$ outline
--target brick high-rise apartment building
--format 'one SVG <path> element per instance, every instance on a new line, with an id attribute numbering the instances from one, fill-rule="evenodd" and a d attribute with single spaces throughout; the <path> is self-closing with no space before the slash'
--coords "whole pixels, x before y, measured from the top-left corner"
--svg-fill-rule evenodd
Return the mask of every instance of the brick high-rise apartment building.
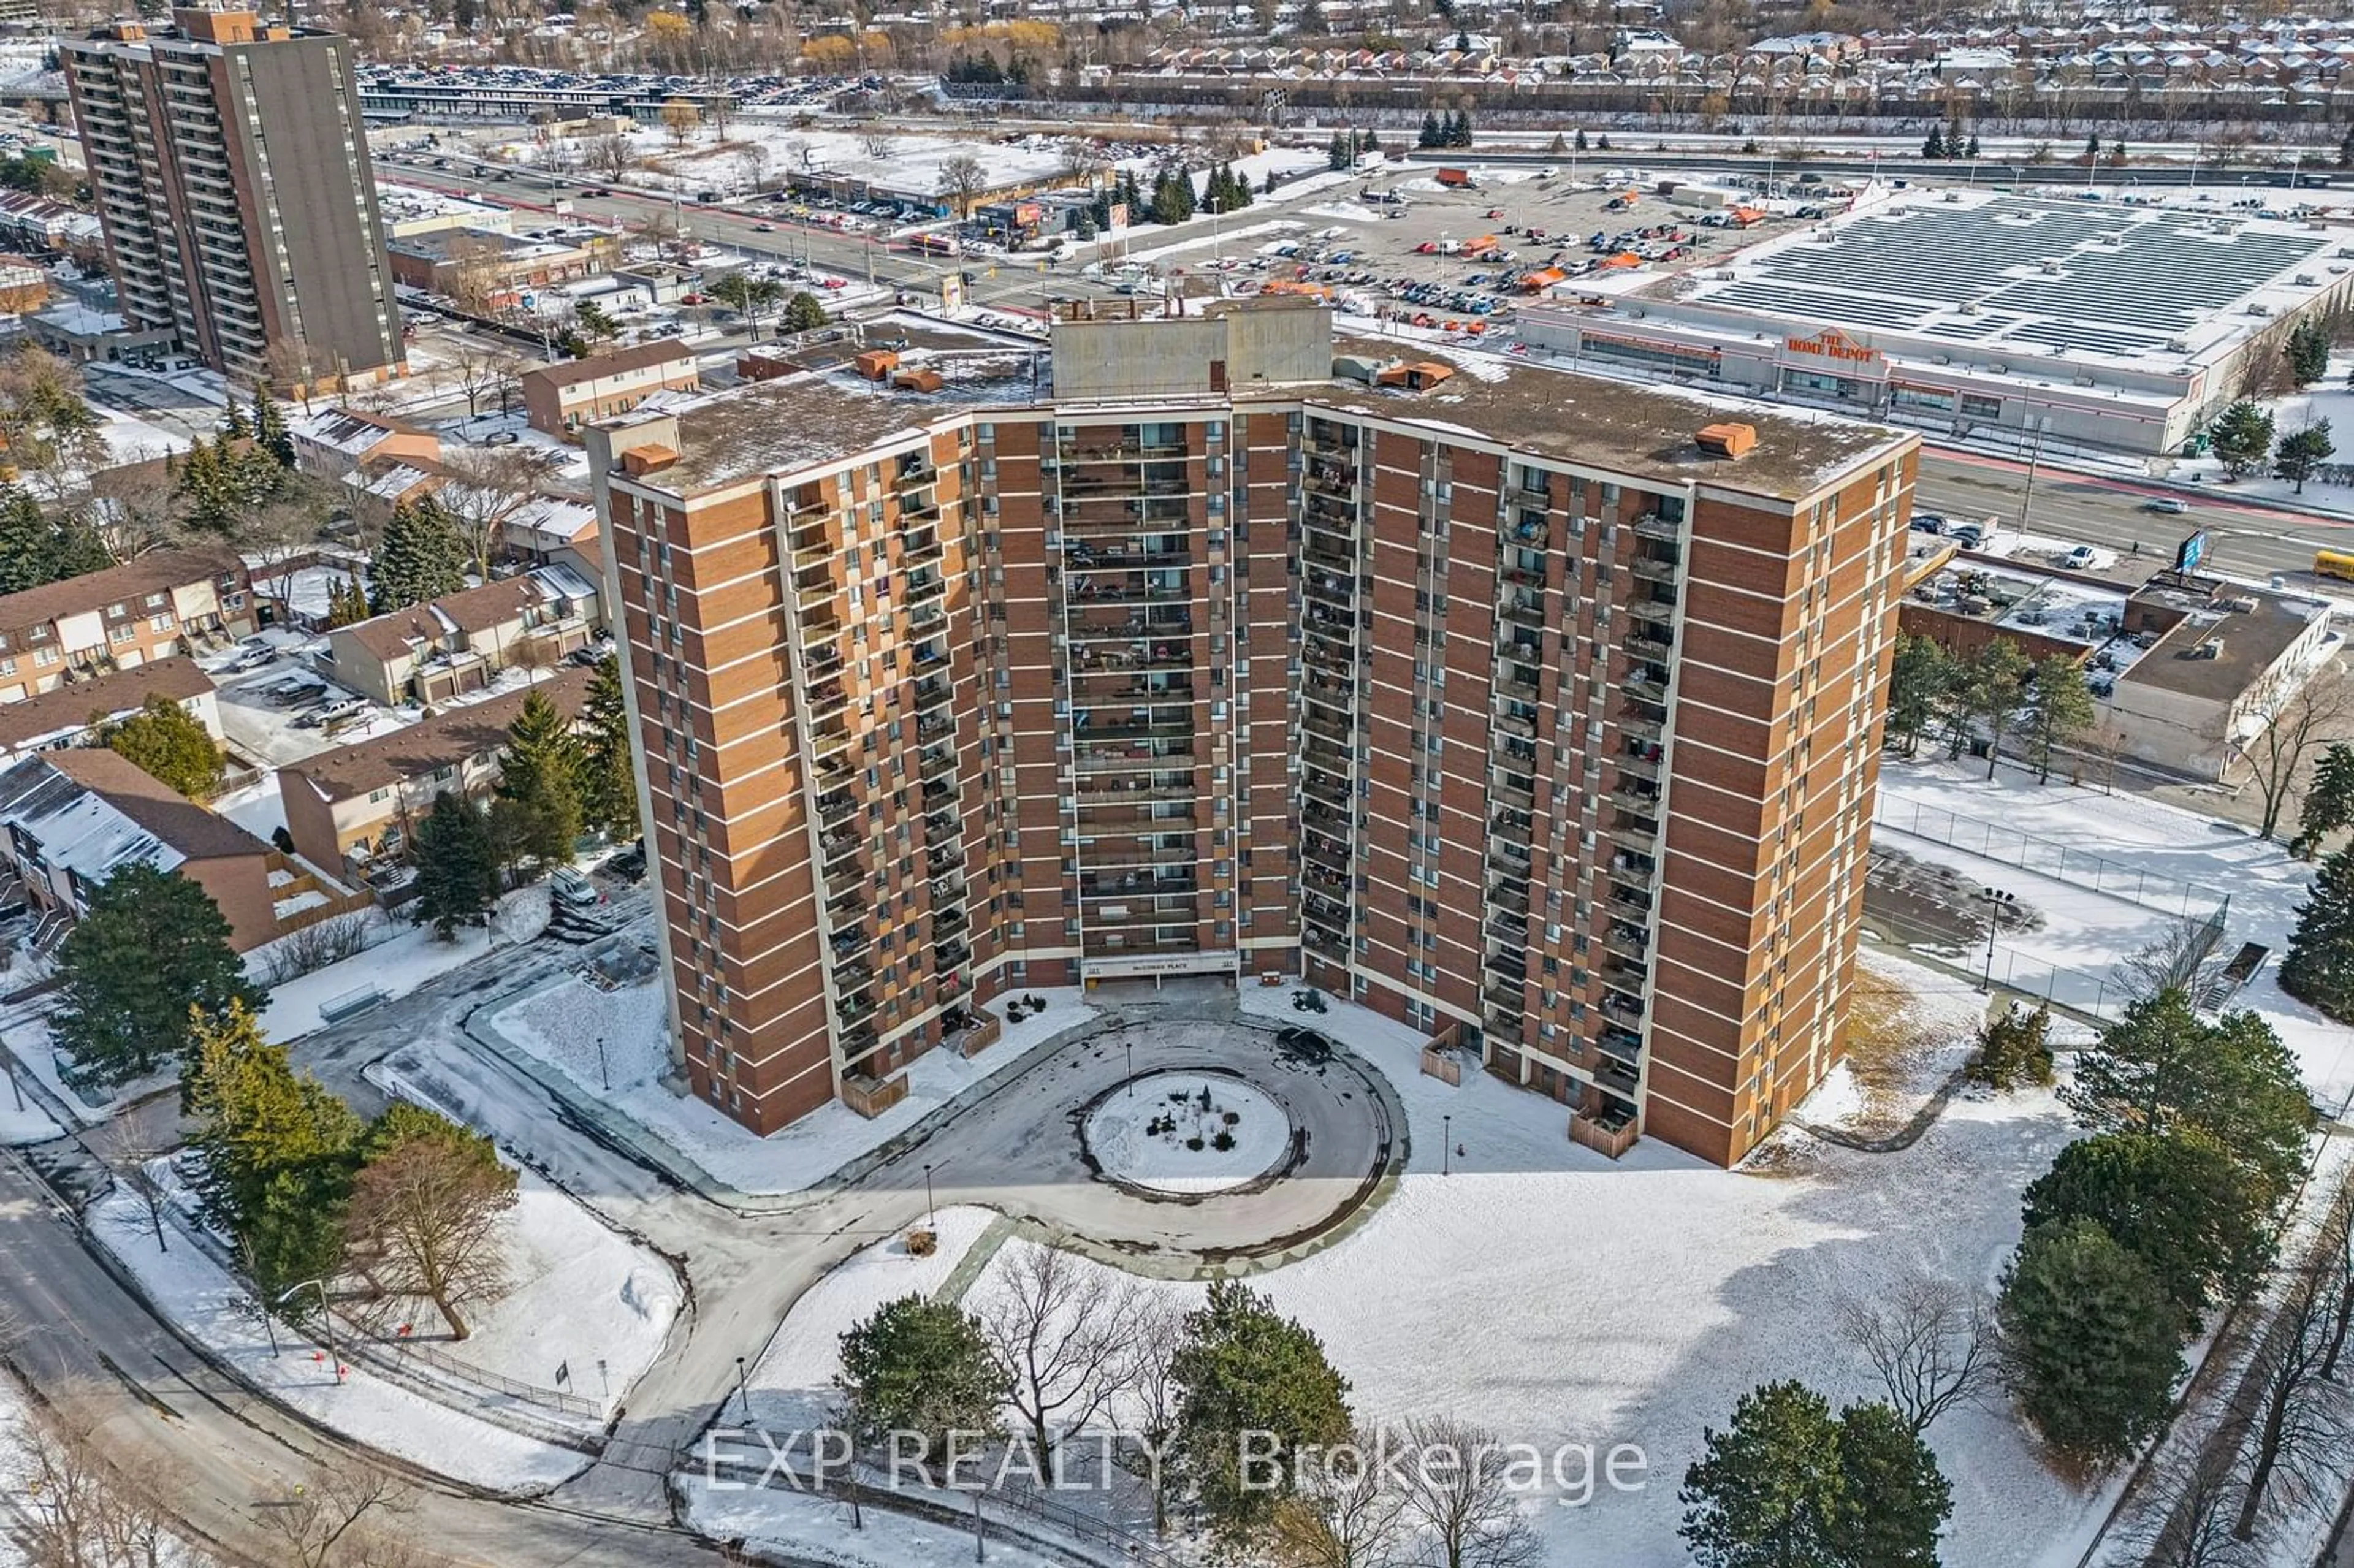
<path id="1" fill-rule="evenodd" d="M 912 1057 L 971 1039 L 975 1003 L 1008 988 L 1182 973 L 1294 974 L 1479 1051 L 1490 1072 L 1569 1103 L 1569 1135 L 1615 1153 L 1641 1129 L 1718 1162 L 1743 1155 L 1840 1054 L 1917 440 L 1849 422 L 1758 413 L 1745 456 L 1711 455 L 1694 439 L 1712 416 L 1688 397 L 1497 362 L 1394 364 L 1394 346 L 1333 342 L 1328 311 L 1271 302 L 1168 321 L 1064 321 L 1050 361 L 943 362 L 950 389 L 927 397 L 816 375 L 639 412 L 589 431 L 659 879 L 677 1057 L 691 1090 L 764 1133 L 839 1097 L 867 1111 L 896 1099 Z"/>
<path id="2" fill-rule="evenodd" d="M 403 341 L 349 42 L 338 36 L 261 24 L 250 10 L 180 7 L 164 30 L 123 20 L 62 47 L 68 81 L 123 315 L 133 327 L 171 329 L 182 347 L 228 375 L 286 384 L 379 379 L 403 366 Z"/>

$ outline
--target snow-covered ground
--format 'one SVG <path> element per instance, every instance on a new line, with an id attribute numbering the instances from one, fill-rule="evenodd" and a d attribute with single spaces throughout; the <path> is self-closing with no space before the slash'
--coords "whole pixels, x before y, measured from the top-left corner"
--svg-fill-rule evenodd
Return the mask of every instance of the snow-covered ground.
<path id="1" fill-rule="evenodd" d="M 2354 358 L 2335 357 L 2322 380 L 2299 392 L 2265 401 L 2263 406 L 2273 415 L 2275 449 L 2281 440 L 2317 421 L 2327 421 L 2335 452 L 2323 462 L 2341 468 L 2354 466 L 2354 387 L 2349 387 L 2349 372 L 2354 372 Z M 2342 513 L 2354 512 L 2354 486 L 2317 475 L 2308 481 L 2302 494 L 2290 481 L 2274 477 L 2269 461 L 2262 470 L 2238 481 L 2226 482 L 2221 461 L 2211 456 L 2174 459 L 2167 475 L 2175 481 L 2217 487 L 2218 497 L 2274 500 Z"/>
<path id="2" fill-rule="evenodd" d="M 61 1101 L 70 1115 L 88 1126 L 102 1121 L 124 1106 L 175 1081 L 175 1074 L 168 1069 L 123 1085 L 110 1095 L 93 1089 L 88 1097 L 66 1085 L 47 1018 L 35 1017 L 0 1032 L 0 1040 L 16 1062 Z M 2 1102 L 13 1112 L 13 1096 Z"/>
<path id="3" fill-rule="evenodd" d="M 848 1507 L 824 1497 L 777 1488 L 752 1488 L 740 1481 L 709 1480 L 699 1475 L 682 1479 L 690 1527 L 714 1541 L 743 1539 L 755 1547 L 770 1546 L 800 1562 L 820 1563 L 831 1568 L 951 1568 L 975 1561 L 971 1533 L 875 1509 L 863 1510 L 863 1528 L 853 1529 Z M 1066 1557 L 1045 1555 L 992 1539 L 987 1546 L 986 1561 L 1008 1568 L 1066 1568 Z"/>
<path id="4" fill-rule="evenodd" d="M 832 1270 L 798 1299 L 752 1368 L 748 1383 L 750 1425 L 778 1434 L 823 1427 L 838 1398 L 832 1383 L 842 1368 L 838 1344 L 842 1334 L 884 1304 L 912 1295 L 932 1297 L 948 1282 L 960 1262 L 997 1217 L 992 1211 L 974 1206 L 949 1206 L 936 1212 L 937 1249 L 922 1257 L 908 1251 L 904 1234 L 882 1238 Z M 739 1399 L 720 1413 L 739 1420 L 747 1414 Z"/>
<path id="5" fill-rule="evenodd" d="M 2188 883 L 2230 895 L 2223 956 L 2248 940 L 2271 948 L 2272 960 L 2232 1003 L 2262 1014 L 2297 1054 L 2318 1102 L 2336 1106 L 2354 1090 L 2354 1033 L 2279 991 L 2275 976 L 2313 868 L 2242 825 L 2202 817 L 2147 797 L 2061 785 L 2039 786 L 2019 769 L 2004 768 L 1988 781 L 1981 768 L 1939 761 L 1902 762 L 1891 758 L 1882 771 L 1882 815 L 1901 824 L 1914 807 L 1978 818 L 2111 863 L 2104 885 L 2127 892 L 2129 874 L 2141 870 L 2169 885 Z M 2032 870 L 1908 834 L 1890 834 L 1882 841 L 1912 856 L 1955 868 L 1969 885 L 1999 886 L 2045 916 L 2041 927 L 2001 932 L 2003 952 L 2098 975 L 2168 933 L 2175 914 L 2085 885 L 2089 869 L 2062 880 L 2048 869 Z M 2194 916 L 2212 907 L 2209 893 L 2193 892 L 2182 899 Z"/>
<path id="6" fill-rule="evenodd" d="M 489 929 L 461 929 L 453 941 L 442 942 L 429 928 L 393 918 L 387 921 L 387 939 L 356 956 L 286 982 L 272 990 L 259 1022 L 267 1037 L 281 1043 L 298 1039 L 323 1026 L 319 1008 L 374 989 L 387 1001 L 405 995 L 433 977 L 484 955 L 493 947 L 529 940 L 546 927 L 550 913 L 547 885 L 541 882 L 506 895 Z M 249 975 L 266 974 L 266 948 L 257 948 L 246 957 Z"/>
<path id="7" fill-rule="evenodd" d="M 279 788 L 275 768 L 264 770 L 238 789 L 213 799 L 211 809 L 267 842 L 270 841 L 274 832 L 286 825 L 283 799 Z"/>
<path id="8" fill-rule="evenodd" d="M 473 1022 L 567 1075 L 605 1107 L 631 1119 L 716 1180 L 745 1194 L 769 1195 L 801 1192 L 898 1134 L 1052 1035 L 1096 1016 L 1076 990 L 1040 990 L 1049 1007 L 1005 1026 L 999 1041 L 974 1058 L 935 1049 L 907 1068 L 909 1092 L 900 1103 L 871 1120 L 834 1102 L 763 1139 L 698 1099 L 674 1094 L 663 1081 L 672 1074 L 663 994 L 658 982 L 606 991 L 573 976 L 543 986 Z"/>
<path id="9" fill-rule="evenodd" d="M 0 1088 L 0 1146 L 22 1146 L 46 1142 L 62 1136 L 62 1129 L 30 1099 L 27 1099 L 22 1109 L 17 1108 L 15 1097 Z"/>
<path id="10" fill-rule="evenodd" d="M 658 1354 L 683 1302 L 682 1287 L 671 1268 L 660 1256 L 600 1224 L 587 1209 L 527 1170 L 520 1173 L 516 1205 L 498 1223 L 500 1244 L 508 1263 L 508 1292 L 467 1314 L 471 1336 L 461 1343 L 447 1343 L 447 1329 L 429 1301 L 414 1301 L 397 1320 L 409 1323 L 413 1339 L 436 1348 L 466 1366 L 537 1387 L 607 1401 L 609 1413 Z M 568 1383 L 558 1385 L 557 1370 L 565 1369 Z"/>
<path id="11" fill-rule="evenodd" d="M 588 1466 L 589 1456 L 493 1425 L 348 1363 L 341 1384 L 324 1349 L 282 1320 L 276 1325 L 277 1354 L 250 1293 L 167 1221 L 167 1250 L 158 1251 L 143 1201 L 120 1191 L 92 1205 L 86 1214 L 90 1236 L 132 1272 L 157 1309 L 270 1396 L 349 1438 L 469 1485 L 511 1493 L 542 1492 Z"/>
<path id="12" fill-rule="evenodd" d="M 1210 1192 L 1242 1185 L 1275 1168 L 1291 1145 L 1289 1118 L 1271 1098 L 1235 1080 L 1212 1075 L 1170 1073 L 1141 1076 L 1103 1102 L 1087 1119 L 1084 1136 L 1106 1175 L 1147 1188 L 1172 1192 Z M 1214 1142 L 1222 1131 L 1231 1139 L 1231 1147 L 1221 1150 Z M 1206 1089 L 1211 1102 L 1204 1109 L 1200 1097 Z"/>

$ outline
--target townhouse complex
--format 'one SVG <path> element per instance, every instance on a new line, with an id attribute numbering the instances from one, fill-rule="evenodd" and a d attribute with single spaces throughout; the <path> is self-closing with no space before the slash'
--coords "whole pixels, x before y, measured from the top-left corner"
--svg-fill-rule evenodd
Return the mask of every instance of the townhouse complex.
<path id="1" fill-rule="evenodd" d="M 588 432 L 661 895 L 677 1064 L 692 1092 L 762 1133 L 839 1097 L 870 1114 L 897 1099 L 910 1060 L 988 1037 L 975 1003 L 1007 990 L 1182 975 L 1299 978 L 1384 1012 L 1507 1080 L 1565 1103 L 1568 1135 L 1615 1154 L 1644 1132 L 1721 1163 L 1740 1158 L 1840 1055 L 1917 438 L 1847 421 L 1717 409 L 1692 397 L 1484 360 L 1476 369 L 1334 336 L 1322 306 L 1275 300 L 1161 321 L 1063 319 L 1050 352 L 949 366 L 944 394 L 809 375 L 634 413 Z"/>

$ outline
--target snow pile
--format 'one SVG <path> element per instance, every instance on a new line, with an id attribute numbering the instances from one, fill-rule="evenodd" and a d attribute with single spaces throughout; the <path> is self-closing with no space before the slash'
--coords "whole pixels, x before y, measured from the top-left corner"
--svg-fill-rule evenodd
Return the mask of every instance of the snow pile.
<path id="1" fill-rule="evenodd" d="M 0 1033 L 0 1044 L 16 1062 L 19 1071 L 27 1073 L 62 1103 L 69 1114 L 86 1126 L 103 1121 L 130 1103 L 176 1081 L 175 1070 L 165 1069 L 123 1085 L 109 1095 L 93 1089 L 100 1097 L 91 1098 L 68 1086 L 62 1075 L 66 1064 L 58 1054 L 46 1017 L 37 1017 Z M 12 1094 L 4 1101 L 11 1114 L 16 1108 Z"/>
<path id="2" fill-rule="evenodd" d="M 62 1136 L 62 1129 L 28 1097 L 21 1109 L 16 1108 L 15 1098 L 0 1100 L 0 1146 L 27 1146 L 49 1141 Z"/>
<path id="3" fill-rule="evenodd" d="M 120 1191 L 88 1210 L 89 1234 L 132 1272 L 155 1308 L 266 1394 L 334 1432 L 462 1483 L 506 1493 L 543 1492 L 588 1467 L 588 1455 L 535 1440 L 466 1414 L 356 1367 L 347 1367 L 341 1385 L 326 1351 L 283 1321 L 276 1325 L 277 1354 L 249 1292 L 167 1222 L 168 1250 L 159 1252 L 143 1201 Z"/>
<path id="4" fill-rule="evenodd" d="M 1105 1100 L 1089 1114 L 1084 1128 L 1087 1145 L 1107 1176 L 1152 1190 L 1181 1193 L 1218 1192 L 1243 1185 L 1267 1173 L 1281 1161 L 1291 1142 L 1291 1127 L 1286 1113 L 1270 1098 L 1237 1080 L 1204 1074 L 1164 1073 L 1140 1076 Z M 1229 1147 L 1216 1146 L 1223 1134 Z"/>
<path id="5" fill-rule="evenodd" d="M 634 1122 L 716 1181 L 746 1194 L 770 1195 L 801 1192 L 900 1134 L 1050 1037 L 1097 1016 L 1076 990 L 1036 989 L 1050 1005 L 1004 1027 L 998 1042 L 973 1058 L 935 1048 L 906 1069 L 908 1095 L 881 1116 L 866 1119 L 838 1102 L 827 1105 L 763 1139 L 703 1100 L 680 1095 L 668 1086 L 672 1070 L 665 999 L 659 982 L 606 991 L 567 976 L 523 993 L 498 1010 L 476 1016 L 472 1025 L 548 1064 L 586 1092 L 598 1114 L 618 1114 Z"/>
<path id="6" fill-rule="evenodd" d="M 749 1373 L 750 1425 L 779 1434 L 823 1426 L 838 1397 L 832 1384 L 841 1369 L 840 1336 L 883 1305 L 911 1295 L 932 1297 L 950 1279 L 961 1259 L 997 1217 L 992 1211 L 972 1206 L 949 1206 L 936 1213 L 936 1250 L 922 1257 L 910 1252 L 902 1235 L 866 1247 L 841 1264 L 797 1299 Z M 741 1417 L 745 1413 L 739 1404 L 721 1413 Z"/>

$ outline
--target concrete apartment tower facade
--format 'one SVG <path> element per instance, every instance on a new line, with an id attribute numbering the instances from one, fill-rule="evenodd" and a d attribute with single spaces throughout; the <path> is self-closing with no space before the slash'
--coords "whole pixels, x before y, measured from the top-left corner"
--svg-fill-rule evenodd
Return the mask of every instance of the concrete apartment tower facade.
<path id="1" fill-rule="evenodd" d="M 1645 1132 L 1721 1163 L 1744 1155 L 1840 1054 L 1918 439 L 1844 422 L 1742 414 L 1755 446 L 1734 457 L 1694 440 L 1708 409 L 1681 397 L 1483 359 L 1473 373 L 1333 337 L 1327 310 L 1268 303 L 1169 321 L 1063 321 L 1045 363 L 980 365 L 931 397 L 816 375 L 634 414 L 588 431 L 661 899 L 679 1075 L 692 1092 L 762 1133 L 839 1097 L 869 1113 L 896 1100 L 914 1057 L 991 1037 L 979 1003 L 1006 990 L 1183 974 L 1299 976 L 1469 1051 L 1491 1073 L 1564 1103 L 1566 1135 L 1613 1154 Z"/>
<path id="2" fill-rule="evenodd" d="M 167 30 L 121 21 L 62 48 L 67 75 L 123 314 L 132 327 L 172 329 L 184 349 L 238 379 L 266 377 L 281 386 L 380 380 L 404 368 L 403 343 L 349 41 L 334 35 L 262 25 L 249 10 L 176 8 Z"/>

